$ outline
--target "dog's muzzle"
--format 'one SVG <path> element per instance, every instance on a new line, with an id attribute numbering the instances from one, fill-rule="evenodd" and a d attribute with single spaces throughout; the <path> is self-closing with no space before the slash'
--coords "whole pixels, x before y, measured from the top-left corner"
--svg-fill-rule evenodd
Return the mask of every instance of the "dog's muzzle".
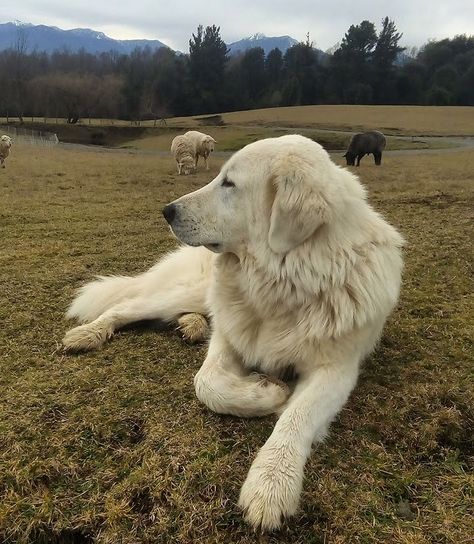
<path id="1" fill-rule="evenodd" d="M 165 206 L 162 211 L 164 217 L 167 222 L 171 225 L 171 224 L 175 218 L 176 214 L 176 208 L 175 204 L 172 203 Z"/>

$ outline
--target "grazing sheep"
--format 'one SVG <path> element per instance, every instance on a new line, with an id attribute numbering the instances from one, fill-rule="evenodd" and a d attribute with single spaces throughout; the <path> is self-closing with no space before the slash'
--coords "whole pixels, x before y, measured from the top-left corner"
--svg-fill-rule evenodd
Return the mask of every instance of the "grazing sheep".
<path id="1" fill-rule="evenodd" d="M 195 171 L 194 149 L 190 140 L 184 135 L 178 135 L 173 140 L 171 146 L 171 151 L 177 163 L 178 175 L 183 173 L 186 175 Z"/>
<path id="2" fill-rule="evenodd" d="M 386 140 L 384 135 L 378 131 L 369 131 L 364 133 L 358 133 L 352 136 L 347 152 L 344 156 L 346 159 L 347 165 L 355 166 L 359 166 L 362 157 L 367 154 L 373 154 L 374 156 L 376 166 L 381 164 L 382 152 L 386 145 Z M 355 163 L 356 157 L 358 162 Z"/>
<path id="3" fill-rule="evenodd" d="M 208 159 L 211 152 L 214 151 L 214 144 L 217 143 L 210 135 L 205 134 L 198 131 L 189 131 L 184 134 L 188 139 L 191 143 L 193 147 L 194 165 L 196 169 L 199 157 L 202 156 L 204 159 L 206 170 L 209 170 L 209 164 Z"/>
<path id="4" fill-rule="evenodd" d="M 7 157 L 8 157 L 10 153 L 10 149 L 12 145 L 12 140 L 10 136 L 6 135 L 2 135 L 0 138 L 0 166 L 1 168 L 5 168 L 5 161 Z"/>

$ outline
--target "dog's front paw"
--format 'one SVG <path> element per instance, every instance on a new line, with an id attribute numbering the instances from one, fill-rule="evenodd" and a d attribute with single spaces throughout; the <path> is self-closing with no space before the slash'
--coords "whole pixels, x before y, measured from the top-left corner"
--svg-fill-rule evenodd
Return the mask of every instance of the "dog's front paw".
<path id="1" fill-rule="evenodd" d="M 270 531 L 279 528 L 283 519 L 294 515 L 297 509 L 302 485 L 302 475 L 299 470 L 292 468 L 290 459 L 285 459 L 284 449 L 278 452 L 274 452 L 274 459 L 267 463 L 261 458 L 265 456 L 262 449 L 251 467 L 240 493 L 239 506 L 243 510 L 245 519 L 255 530 Z M 280 456 L 284 456 L 281 461 L 273 462 Z"/>
<path id="2" fill-rule="evenodd" d="M 75 352 L 92 350 L 101 347 L 106 340 L 112 336 L 112 331 L 103 326 L 102 326 L 91 323 L 82 325 L 68 331 L 65 335 L 62 341 L 63 345 L 65 351 Z"/>

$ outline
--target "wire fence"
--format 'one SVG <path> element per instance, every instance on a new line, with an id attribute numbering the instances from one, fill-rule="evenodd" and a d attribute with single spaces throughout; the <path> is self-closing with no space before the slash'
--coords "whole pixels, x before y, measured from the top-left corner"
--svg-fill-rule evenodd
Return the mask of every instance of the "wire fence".
<path id="1" fill-rule="evenodd" d="M 51 146 L 56 145 L 60 142 L 56 133 L 39 131 L 25 128 L 0 125 L 0 135 L 5 134 L 11 137 L 15 143 L 25 143 L 29 144 Z"/>

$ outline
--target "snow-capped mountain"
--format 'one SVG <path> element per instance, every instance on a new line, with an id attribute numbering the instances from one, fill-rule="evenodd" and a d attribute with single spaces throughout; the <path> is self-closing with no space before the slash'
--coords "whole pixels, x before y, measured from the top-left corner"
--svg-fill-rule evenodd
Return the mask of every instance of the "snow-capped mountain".
<path id="1" fill-rule="evenodd" d="M 250 37 L 228 44 L 228 47 L 230 51 L 230 55 L 234 55 L 242 53 L 251 48 L 260 47 L 264 50 L 265 54 L 268 54 L 272 49 L 276 48 L 280 49 L 284 54 L 287 49 L 299 41 L 289 36 L 272 37 L 268 37 L 260 33 L 258 33 Z"/>
<path id="2" fill-rule="evenodd" d="M 18 21 L 0 24 L 0 50 L 7 49 L 22 41 L 28 52 L 35 50 L 50 53 L 57 50 L 67 50 L 71 52 L 76 52 L 82 49 L 89 53 L 101 53 L 111 51 L 127 54 L 137 47 L 143 48 L 147 46 L 154 50 L 167 46 L 158 40 L 119 40 L 113 39 L 101 32 L 86 28 L 78 28 L 70 30 L 63 30 L 53 26 L 25 24 Z"/>
<path id="3" fill-rule="evenodd" d="M 28 52 L 36 51 L 49 53 L 60 50 L 66 50 L 70 52 L 76 52 L 82 49 L 87 52 L 92 54 L 114 51 L 128 55 L 136 47 L 156 49 L 167 46 L 160 41 L 143 39 L 133 40 L 119 40 L 111 38 L 102 32 L 87 28 L 79 28 L 68 30 L 64 30 L 54 26 L 36 25 L 16 21 L 0 24 L 0 51 L 13 47 L 21 42 Z M 298 41 L 290 36 L 268 37 L 260 33 L 229 44 L 230 55 L 235 55 L 255 47 L 261 47 L 267 55 L 273 48 L 279 48 L 283 53 Z"/>

